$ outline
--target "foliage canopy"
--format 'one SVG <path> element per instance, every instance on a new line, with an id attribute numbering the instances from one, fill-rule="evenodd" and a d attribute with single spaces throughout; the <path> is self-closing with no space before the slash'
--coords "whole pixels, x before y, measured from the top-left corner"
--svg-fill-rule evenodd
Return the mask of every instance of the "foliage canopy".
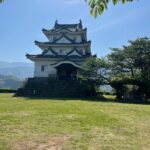
<path id="1" fill-rule="evenodd" d="M 133 85 L 134 90 L 145 97 L 150 97 L 150 45 L 150 39 L 146 37 L 142 38 L 138 38 L 135 40 L 130 40 L 128 45 L 121 48 L 112 48 L 112 50 L 111 54 L 107 55 L 107 57 L 102 59 L 94 57 L 89 59 L 83 67 L 83 71 L 82 69 L 81 74 L 84 78 L 92 79 L 97 83 L 100 85 L 105 84 L 109 84 L 116 89 L 116 90 L 118 94 L 118 98 L 121 98 L 121 96 L 125 91 L 126 85 Z"/>
<path id="2" fill-rule="evenodd" d="M 0 0 L 0 4 L 1 3 L 5 0 Z"/>
<path id="3" fill-rule="evenodd" d="M 109 9 L 108 8 L 109 3 L 112 1 L 113 4 L 115 5 L 119 3 L 120 2 L 124 4 L 124 3 L 128 2 L 132 2 L 134 0 L 86 0 L 84 1 L 88 2 L 89 5 L 91 9 L 90 8 L 90 12 L 92 16 L 97 17 L 97 16 L 102 14 L 104 11 L 105 10 Z"/>

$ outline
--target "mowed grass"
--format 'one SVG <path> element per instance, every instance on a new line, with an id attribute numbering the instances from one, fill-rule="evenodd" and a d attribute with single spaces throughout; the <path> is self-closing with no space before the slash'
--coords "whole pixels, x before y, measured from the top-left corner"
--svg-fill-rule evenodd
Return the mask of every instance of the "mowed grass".
<path id="1" fill-rule="evenodd" d="M 119 103 L 107 102 L 76 100 L 68 100 L 38 99 L 34 99 L 14 97 L 12 94 L 0 94 L 0 150 L 62 150 L 109 150 L 150 150 L 150 105 L 145 105 L 127 104 Z"/>

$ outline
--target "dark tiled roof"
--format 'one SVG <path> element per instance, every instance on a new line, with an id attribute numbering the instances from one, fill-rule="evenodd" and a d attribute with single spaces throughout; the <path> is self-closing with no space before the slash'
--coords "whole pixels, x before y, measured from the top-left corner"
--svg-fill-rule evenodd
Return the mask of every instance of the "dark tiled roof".
<path id="1" fill-rule="evenodd" d="M 66 58 L 72 59 L 77 58 L 81 59 L 84 58 L 82 59 L 89 57 L 89 55 L 79 56 L 74 56 L 60 55 L 55 56 L 53 55 L 42 55 L 44 54 L 34 55 L 26 54 L 26 57 L 29 58 L 61 58 L 68 59 Z"/>
<path id="2" fill-rule="evenodd" d="M 45 29 L 42 29 L 43 32 L 52 32 L 56 33 L 62 30 L 63 29 L 70 32 L 74 33 L 75 32 L 83 32 L 87 30 L 87 28 L 82 29 L 78 31 L 79 30 L 74 31 L 67 29 L 69 28 L 64 28 L 62 27 L 61 29 L 57 30 L 53 29 L 49 30 Z"/>
<path id="3" fill-rule="evenodd" d="M 80 29 L 82 29 L 82 21 L 80 19 L 80 22 L 76 24 L 59 24 L 57 20 L 55 22 L 55 27 L 54 25 L 55 30 L 57 28 L 67 28 L 65 29 L 69 28 Z"/>
<path id="4" fill-rule="evenodd" d="M 58 28 L 77 28 L 79 24 L 56 24 L 55 27 Z"/>
<path id="5" fill-rule="evenodd" d="M 55 44 L 60 45 L 66 45 L 79 44 L 87 44 L 92 42 L 90 41 L 77 43 L 74 42 L 72 43 L 62 43 L 48 42 L 43 42 L 35 41 L 35 44 L 39 44 L 52 45 L 57 45 Z"/>

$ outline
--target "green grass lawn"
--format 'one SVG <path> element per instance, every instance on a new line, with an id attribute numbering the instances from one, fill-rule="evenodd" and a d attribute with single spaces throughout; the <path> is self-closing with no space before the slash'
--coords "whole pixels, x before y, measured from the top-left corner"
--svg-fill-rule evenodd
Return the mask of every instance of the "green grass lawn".
<path id="1" fill-rule="evenodd" d="M 126 104 L 120 103 L 91 101 L 73 100 L 65 100 L 33 99 L 13 97 L 13 94 L 0 94 L 0 150 L 11 150 L 9 149 L 18 150 L 62 150 L 60 149 L 69 150 L 137 150 L 150 150 L 150 105 L 146 105 Z"/>

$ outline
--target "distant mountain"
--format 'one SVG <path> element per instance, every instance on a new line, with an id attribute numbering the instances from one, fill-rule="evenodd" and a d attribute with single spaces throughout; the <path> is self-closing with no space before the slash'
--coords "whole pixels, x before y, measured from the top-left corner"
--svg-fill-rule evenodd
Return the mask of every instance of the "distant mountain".
<path id="1" fill-rule="evenodd" d="M 15 89 L 16 90 L 17 89 L 23 85 L 23 81 L 13 76 L 10 76 L 0 75 L 0 89 Z"/>
<path id="2" fill-rule="evenodd" d="M 27 78 L 29 77 L 33 77 L 34 69 L 33 65 L 32 63 L 18 62 L 13 62 L 11 63 L 0 61 L 0 74 L 3 75 L 7 75 L 7 76 L 9 75 L 17 77 L 21 79 Z"/>
<path id="3" fill-rule="evenodd" d="M 13 62 L 9 63 L 9 62 L 0 61 L 0 68 L 6 68 L 13 67 L 17 67 L 26 66 L 31 67 L 34 65 L 32 63 L 20 62 Z"/>

